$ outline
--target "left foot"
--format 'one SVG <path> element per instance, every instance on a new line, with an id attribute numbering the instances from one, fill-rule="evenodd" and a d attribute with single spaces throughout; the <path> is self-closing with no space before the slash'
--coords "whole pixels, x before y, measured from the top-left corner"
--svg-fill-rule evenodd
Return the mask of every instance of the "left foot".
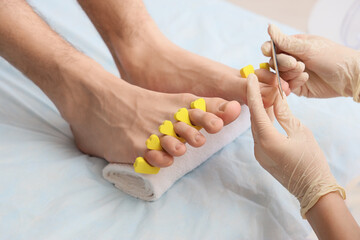
<path id="1" fill-rule="evenodd" d="M 77 65 L 73 64 L 63 72 L 61 84 L 58 85 L 57 98 L 55 103 L 61 114 L 70 125 L 78 148 L 83 152 L 93 156 L 101 157 L 112 163 L 133 163 L 137 157 L 142 156 L 150 165 L 158 167 L 166 167 L 171 165 L 176 157 L 186 154 L 186 145 L 175 136 L 180 137 L 193 147 L 201 147 L 206 141 L 205 137 L 196 129 L 186 123 L 174 120 L 174 114 L 181 108 L 190 107 L 190 103 L 199 98 L 194 95 L 185 93 L 179 94 L 169 94 L 152 91 L 132 85 L 108 73 L 97 64 L 92 61 L 81 62 Z M 193 125 L 200 126 L 207 132 L 211 134 L 219 132 L 226 125 L 233 121 L 239 116 L 241 109 L 240 104 L 235 101 L 227 101 L 220 98 L 204 98 L 206 105 L 206 112 L 199 109 L 188 109 L 189 119 Z M 148 150 L 145 143 L 151 134 L 156 134 L 162 149 Z M 160 134 L 159 129 L 160 124 L 167 129 L 168 135 Z M 171 120 L 173 124 L 162 125 L 165 120 Z"/>

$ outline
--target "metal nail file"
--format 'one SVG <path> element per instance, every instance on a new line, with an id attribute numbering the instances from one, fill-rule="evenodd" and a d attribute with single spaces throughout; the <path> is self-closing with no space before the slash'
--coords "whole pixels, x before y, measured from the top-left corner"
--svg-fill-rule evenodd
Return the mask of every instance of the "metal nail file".
<path id="1" fill-rule="evenodd" d="M 274 66 L 276 73 L 276 74 L 278 81 L 278 89 L 282 98 L 283 98 L 283 92 L 280 78 L 279 74 L 278 63 L 276 55 L 276 49 L 274 41 L 271 39 L 272 54 L 273 58 Z"/>

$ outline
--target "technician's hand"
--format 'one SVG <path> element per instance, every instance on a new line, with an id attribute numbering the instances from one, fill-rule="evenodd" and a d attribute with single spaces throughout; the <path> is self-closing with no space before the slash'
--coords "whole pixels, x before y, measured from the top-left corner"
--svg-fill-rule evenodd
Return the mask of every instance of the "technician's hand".
<path id="1" fill-rule="evenodd" d="M 282 99 L 279 94 L 275 92 L 276 96 L 274 104 L 274 112 L 276 118 L 287 134 L 286 136 L 278 132 L 272 123 L 265 111 L 259 89 L 259 84 L 256 75 L 252 74 L 248 77 L 247 88 L 247 101 L 251 116 L 251 124 L 254 141 L 255 156 L 262 167 L 272 175 L 299 200 L 301 208 L 301 213 L 304 218 L 306 212 L 317 202 L 320 197 L 330 192 L 339 191 L 345 199 L 345 192 L 337 183 L 330 170 L 325 157 L 309 129 L 302 124 L 298 119 L 293 116 L 286 102 L 286 98 Z"/>
<path id="2" fill-rule="evenodd" d="M 299 35 L 290 36 L 283 34 L 275 25 L 270 25 L 268 31 L 271 37 L 274 41 L 278 51 L 280 74 L 281 77 L 289 82 L 290 87 L 294 93 L 301 96 L 323 98 L 343 96 L 348 96 L 353 97 L 355 101 L 360 102 L 360 53 L 354 50 L 338 44 L 327 39 L 317 36 L 303 34 Z M 292 78 L 298 74 L 293 71 L 287 71 L 286 66 L 297 61 L 295 60 L 299 60 L 305 63 L 306 71 L 309 75 L 309 81 L 306 77 L 296 78 Z M 265 42 L 262 46 L 263 55 L 271 57 L 271 47 L 270 42 Z"/>

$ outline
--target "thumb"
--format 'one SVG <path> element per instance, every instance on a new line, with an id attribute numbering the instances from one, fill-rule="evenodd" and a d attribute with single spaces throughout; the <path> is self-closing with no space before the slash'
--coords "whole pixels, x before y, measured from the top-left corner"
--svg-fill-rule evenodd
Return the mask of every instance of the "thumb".
<path id="1" fill-rule="evenodd" d="M 282 127 L 290 137 L 295 135 L 298 131 L 302 129 L 303 125 L 302 124 L 291 112 L 286 100 L 286 99 L 285 95 L 283 100 L 280 95 L 278 93 L 274 103 L 274 113 L 277 120 Z"/>
<path id="2" fill-rule="evenodd" d="M 272 24 L 270 24 L 268 28 L 268 32 L 271 38 L 274 42 L 277 48 L 282 51 L 290 54 L 293 55 L 300 57 L 306 53 L 306 51 L 310 48 L 311 44 L 305 39 L 299 38 L 295 36 L 290 36 L 285 34 L 281 32 L 279 28 Z"/>
<path id="3" fill-rule="evenodd" d="M 272 105 L 270 108 L 269 106 L 266 110 L 265 108 L 267 114 L 269 118 L 272 123 L 274 122 L 275 118 L 273 107 Z"/>
<path id="4" fill-rule="evenodd" d="M 265 110 L 260 92 L 259 82 L 255 74 L 250 74 L 247 80 L 247 103 L 250 111 L 251 117 L 251 122 L 252 128 L 254 133 L 261 138 L 270 139 L 275 135 L 273 134 L 279 134 L 273 125 L 267 114 Z"/>

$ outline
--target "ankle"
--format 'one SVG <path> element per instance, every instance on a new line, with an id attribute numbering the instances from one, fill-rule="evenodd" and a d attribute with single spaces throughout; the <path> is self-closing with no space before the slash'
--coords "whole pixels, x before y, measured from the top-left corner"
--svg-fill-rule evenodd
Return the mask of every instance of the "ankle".
<path id="1" fill-rule="evenodd" d="M 134 35 L 130 41 L 124 39 L 118 36 L 113 36 L 110 41 L 112 43 L 108 44 L 113 56 L 118 63 L 127 71 L 134 69 L 138 69 L 143 67 L 147 68 L 148 64 L 155 59 L 155 56 L 163 55 L 167 55 L 166 51 L 167 52 L 175 46 L 172 42 L 167 39 L 160 31 L 155 24 L 150 23 L 138 30 L 138 33 Z"/>
<path id="2" fill-rule="evenodd" d="M 64 119 L 71 124 L 80 120 L 79 117 L 83 117 L 87 114 L 83 114 L 87 109 L 96 104 L 96 99 L 103 97 L 106 88 L 110 87 L 111 88 L 114 83 L 120 86 L 124 92 L 128 92 L 129 85 L 124 81 L 119 79 L 108 72 L 99 64 L 86 56 L 82 56 L 73 61 L 68 64 L 63 64 L 59 69 L 61 78 L 56 86 L 53 86 L 47 94 L 54 103 Z"/>

